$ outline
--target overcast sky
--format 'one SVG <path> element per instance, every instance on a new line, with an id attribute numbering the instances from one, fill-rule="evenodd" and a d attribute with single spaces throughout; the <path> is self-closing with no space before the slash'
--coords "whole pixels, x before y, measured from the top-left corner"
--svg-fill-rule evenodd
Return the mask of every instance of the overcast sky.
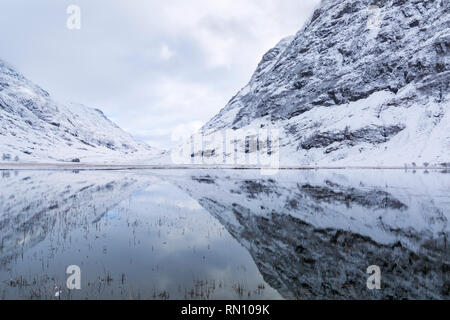
<path id="1" fill-rule="evenodd" d="M 0 0 L 0 58 L 10 63 L 34 82 L 50 92 L 58 101 L 83 103 L 88 106 L 102 109 L 108 117 L 137 138 L 157 147 L 169 147 L 172 130 L 182 127 L 198 128 L 218 112 L 240 88 L 246 85 L 263 54 L 282 38 L 296 33 L 302 26 L 321 0 L 77 0 Z M 81 10 L 81 30 L 69 30 L 66 26 L 69 15 L 66 11 L 69 5 L 78 5 Z"/>

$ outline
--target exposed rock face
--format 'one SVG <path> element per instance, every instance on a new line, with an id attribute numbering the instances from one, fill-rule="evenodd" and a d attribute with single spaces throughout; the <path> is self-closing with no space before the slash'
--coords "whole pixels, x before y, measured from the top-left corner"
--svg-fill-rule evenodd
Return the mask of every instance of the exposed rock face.
<path id="1" fill-rule="evenodd" d="M 254 179 L 254 174 L 228 172 L 211 175 L 195 174 L 191 183 L 181 179 L 174 182 L 187 192 L 224 225 L 229 232 L 249 251 L 266 281 L 286 299 L 446 299 L 450 296 L 450 250 L 448 244 L 450 210 L 446 194 L 450 181 L 445 173 L 434 172 L 424 176 L 412 173 L 381 171 L 376 175 L 366 170 L 354 171 L 329 172 L 325 170 L 313 172 L 286 172 L 272 179 L 264 178 Z M 377 291 L 368 290 L 366 283 L 368 277 L 367 268 L 372 265 L 380 266 L 382 273 L 382 289 Z"/>
<path id="2" fill-rule="evenodd" d="M 294 37 L 286 38 L 264 56 L 249 84 L 236 95 L 223 110 L 203 128 L 203 133 L 208 135 L 219 129 L 282 128 L 282 164 L 333 164 L 402 165 L 406 163 L 417 162 L 439 163 L 449 160 L 450 148 L 449 86 L 450 72 L 450 2 L 445 0 L 414 1 L 396 0 L 326 0 L 307 23 Z"/>
<path id="3" fill-rule="evenodd" d="M 102 111 L 75 104 L 66 105 L 55 102 L 46 91 L 37 86 L 4 62 L 0 60 L 0 152 L 4 161 L 65 161 L 70 162 L 74 159 L 84 162 L 121 161 L 127 158 L 132 159 L 142 157 L 147 157 L 155 152 L 150 147 L 136 140 L 104 116 Z"/>

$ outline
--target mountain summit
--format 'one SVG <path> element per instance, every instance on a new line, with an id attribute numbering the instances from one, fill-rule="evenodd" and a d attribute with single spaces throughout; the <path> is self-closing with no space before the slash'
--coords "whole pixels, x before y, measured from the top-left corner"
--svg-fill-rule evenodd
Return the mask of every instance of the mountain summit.
<path id="1" fill-rule="evenodd" d="M 63 104 L 55 102 L 47 92 L 34 84 L 0 59 L 0 161 L 65 162 L 88 162 L 92 163 L 128 161 L 149 158 L 156 151 L 145 144 L 137 141 L 111 121 L 98 109 L 92 109 L 79 104 Z"/>
<path id="2" fill-rule="evenodd" d="M 293 37 L 286 38 L 264 56 L 248 85 L 239 92 L 218 115 L 208 122 L 202 130 L 202 134 L 207 136 L 224 129 L 243 130 L 276 128 L 281 130 L 280 149 L 280 160 L 283 165 L 354 165 L 383 166 L 411 164 L 439 164 L 450 161 L 450 113 L 449 90 L 450 68 L 450 2 L 445 0 L 412 1 L 400 0 L 325 0 L 302 29 Z"/>

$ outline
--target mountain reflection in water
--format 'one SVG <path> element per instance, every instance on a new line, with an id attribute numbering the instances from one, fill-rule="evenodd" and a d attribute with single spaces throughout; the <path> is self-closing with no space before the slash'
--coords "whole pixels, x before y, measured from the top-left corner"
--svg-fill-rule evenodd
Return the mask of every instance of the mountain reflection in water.
<path id="1" fill-rule="evenodd" d="M 258 171 L 197 170 L 173 171 L 1 171 L 0 184 L 0 299 L 22 298 L 27 299 L 292 299 L 389 299 L 412 298 L 448 299 L 450 295 L 450 251 L 448 245 L 450 206 L 450 175 L 437 171 L 362 170 L 282 171 L 274 177 L 260 176 Z M 82 271 L 82 290 L 69 291 L 65 288 L 66 268 L 70 265 L 79 265 Z M 367 289 L 367 267 L 378 265 L 382 271 L 382 289 L 373 291 Z M 62 289 L 60 297 L 54 295 Z"/>

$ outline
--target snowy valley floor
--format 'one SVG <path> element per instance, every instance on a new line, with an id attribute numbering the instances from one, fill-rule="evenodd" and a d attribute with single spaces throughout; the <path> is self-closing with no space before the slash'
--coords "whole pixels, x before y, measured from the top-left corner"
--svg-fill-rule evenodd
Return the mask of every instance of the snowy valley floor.
<path id="1" fill-rule="evenodd" d="M 366 170 L 442 170 L 450 170 L 450 167 L 440 166 L 365 166 L 361 165 L 357 166 L 353 165 L 347 166 L 302 166 L 298 165 L 274 167 L 246 166 L 244 165 L 182 165 L 160 164 L 90 164 L 68 163 L 0 163 L 0 170 L 60 170 L 147 170 L 151 169 L 170 170 L 252 170 L 266 169 L 275 171 L 279 170 L 350 170 L 352 169 L 357 170 L 361 169 Z"/>

